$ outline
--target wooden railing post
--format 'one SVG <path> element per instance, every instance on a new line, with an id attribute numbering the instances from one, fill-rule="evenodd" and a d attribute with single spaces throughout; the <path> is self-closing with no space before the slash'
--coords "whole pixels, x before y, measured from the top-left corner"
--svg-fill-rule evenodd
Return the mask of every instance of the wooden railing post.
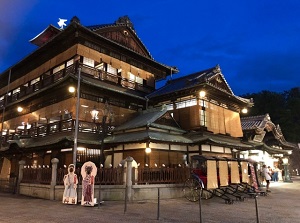
<path id="1" fill-rule="evenodd" d="M 57 158 L 53 158 L 51 161 L 52 165 L 52 174 L 51 178 L 50 191 L 50 200 L 55 200 L 55 190 L 57 175 L 57 167 L 59 160 Z"/>

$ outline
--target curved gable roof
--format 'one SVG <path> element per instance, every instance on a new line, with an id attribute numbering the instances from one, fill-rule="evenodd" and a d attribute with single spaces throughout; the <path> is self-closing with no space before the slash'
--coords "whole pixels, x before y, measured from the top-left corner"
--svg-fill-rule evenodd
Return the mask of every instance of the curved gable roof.
<path id="1" fill-rule="evenodd" d="M 118 19 L 118 20 L 111 24 L 103 24 L 99 25 L 85 26 L 85 27 L 98 34 L 102 36 L 120 44 L 150 59 L 154 59 L 153 58 L 150 53 L 137 35 L 137 34 L 134 29 L 133 24 L 130 20 L 128 16 L 123 16 Z"/>
<path id="2" fill-rule="evenodd" d="M 265 130 L 268 132 L 272 132 L 272 133 L 274 137 L 282 146 L 290 148 L 298 148 L 296 144 L 288 142 L 286 140 L 283 134 L 279 125 L 275 125 L 271 120 L 269 114 L 264 114 L 266 115 L 262 115 L 246 117 L 241 118 L 241 123 L 243 132 L 244 131 L 254 131 L 256 135 L 257 134 L 259 135 L 264 134 Z"/>
<path id="3" fill-rule="evenodd" d="M 30 40 L 28 41 L 40 47 L 41 46 L 45 43 L 52 39 L 54 37 L 59 33 L 62 31 L 51 24 L 48 27 L 36 36 Z"/>
<path id="4" fill-rule="evenodd" d="M 157 98 L 164 95 L 174 94 L 176 92 L 181 92 L 198 88 L 206 85 L 218 90 L 224 94 L 228 95 L 233 98 L 237 101 L 251 105 L 252 101 L 248 99 L 236 96 L 231 89 L 222 73 L 219 65 L 215 65 L 217 66 L 202 71 L 178 78 L 168 81 L 165 86 L 164 86 L 152 93 L 147 96 L 150 99 Z"/>

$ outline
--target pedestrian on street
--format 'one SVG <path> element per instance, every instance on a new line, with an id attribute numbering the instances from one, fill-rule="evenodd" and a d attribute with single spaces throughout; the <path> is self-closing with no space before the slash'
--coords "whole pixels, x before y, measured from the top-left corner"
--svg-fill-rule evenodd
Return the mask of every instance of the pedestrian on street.
<path id="1" fill-rule="evenodd" d="M 266 186 L 266 190 L 267 192 L 271 192 L 269 189 L 270 182 L 271 178 L 271 175 L 268 168 L 267 169 L 266 165 L 263 165 L 263 169 L 262 172 L 267 184 Z"/>

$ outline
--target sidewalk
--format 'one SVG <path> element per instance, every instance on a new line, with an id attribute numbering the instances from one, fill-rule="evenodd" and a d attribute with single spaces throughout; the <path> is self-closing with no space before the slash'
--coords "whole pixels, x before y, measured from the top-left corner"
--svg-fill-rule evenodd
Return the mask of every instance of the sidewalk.
<path id="1" fill-rule="evenodd" d="M 144 223 L 161 222 L 165 223 L 200 222 L 199 203 L 190 202 L 185 199 L 160 200 L 159 217 L 158 221 L 158 207 L 157 200 L 151 200 L 136 202 L 129 202 L 127 205 L 127 210 L 124 214 L 125 205 L 123 201 L 106 201 L 99 207 L 83 207 L 79 205 L 65 205 L 58 201 L 52 201 L 10 194 L 0 193 L 0 199 L 1 203 L 0 210 L 0 222 L 11 223 L 16 223 L 20 222 L 33 223 L 46 222 L 50 223 L 69 222 L 108 222 L 112 223 L 119 222 L 138 223 L 142 222 Z M 293 183 L 271 183 L 270 188 L 272 192 L 267 196 L 261 196 L 257 198 L 260 223 L 277 223 L 281 222 L 288 223 L 300 222 L 300 204 L 299 200 L 300 194 L 300 177 L 293 177 Z M 209 200 L 202 200 L 202 223 L 252 223 L 256 223 L 255 198 L 249 198 L 244 201 L 237 201 L 231 205 L 227 204 L 221 199 L 215 197 Z"/>

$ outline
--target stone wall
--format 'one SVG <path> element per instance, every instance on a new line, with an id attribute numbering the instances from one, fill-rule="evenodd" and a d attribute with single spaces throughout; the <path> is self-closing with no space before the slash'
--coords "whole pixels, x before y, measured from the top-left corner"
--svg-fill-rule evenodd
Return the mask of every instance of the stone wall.
<path id="1" fill-rule="evenodd" d="M 133 185 L 131 189 L 131 193 L 132 195 L 130 200 L 136 200 L 134 201 L 143 200 L 149 200 L 158 198 L 158 190 L 160 195 L 160 199 L 176 198 L 183 197 L 182 185 L 168 184 L 162 185 L 160 184 L 154 185 Z M 125 200 L 125 195 L 126 187 L 122 185 L 95 185 L 94 193 L 96 194 L 93 196 L 99 200 L 99 187 L 101 197 L 100 199 L 105 201 L 121 200 Z M 27 196 L 45 199 L 51 199 L 51 186 L 49 185 L 33 184 L 21 183 L 19 189 L 19 193 Z M 54 200 L 58 201 L 62 200 L 64 190 L 64 186 L 55 186 L 54 191 Z M 82 191 L 82 187 L 80 185 L 77 192 L 78 196 L 78 200 L 81 200 Z"/>

